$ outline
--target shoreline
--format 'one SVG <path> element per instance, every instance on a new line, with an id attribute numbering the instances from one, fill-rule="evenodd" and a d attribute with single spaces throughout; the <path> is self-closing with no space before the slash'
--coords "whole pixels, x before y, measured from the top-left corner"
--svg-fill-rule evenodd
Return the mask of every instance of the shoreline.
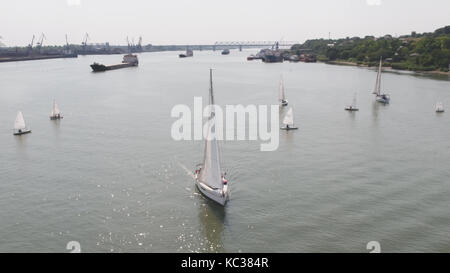
<path id="1" fill-rule="evenodd" d="M 433 71 L 420 71 L 408 70 L 394 69 L 390 66 L 386 66 L 382 68 L 385 68 L 391 70 L 391 71 L 406 72 L 414 73 L 419 74 L 433 75 L 450 76 L 450 72 L 446 72 L 437 70 Z M 360 67 L 364 67 L 369 68 L 369 66 L 365 64 L 359 64 L 354 62 L 346 61 L 320 61 L 323 63 L 333 65 L 353 66 Z"/>
<path id="2" fill-rule="evenodd" d="M 48 55 L 34 56 L 14 57 L 0 57 L 0 63 L 9 62 L 27 61 L 38 60 L 54 59 L 61 58 L 75 58 L 79 57 L 75 54 L 70 54 L 66 55 Z"/>

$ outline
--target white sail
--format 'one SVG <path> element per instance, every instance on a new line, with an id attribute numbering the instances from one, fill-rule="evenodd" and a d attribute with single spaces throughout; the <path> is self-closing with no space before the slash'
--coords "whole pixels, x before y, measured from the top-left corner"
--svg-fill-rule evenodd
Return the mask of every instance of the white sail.
<path id="1" fill-rule="evenodd" d="M 54 101 L 53 104 L 53 108 L 51 114 L 51 116 L 54 116 L 60 114 L 60 111 L 56 103 L 56 101 Z"/>
<path id="2" fill-rule="evenodd" d="M 208 132 L 207 138 L 205 142 L 204 159 L 203 165 L 199 176 L 199 180 L 203 183 L 209 186 L 214 189 L 222 189 L 223 185 L 222 180 L 222 176 L 220 160 L 220 152 L 215 134 L 215 114 L 212 108 L 207 128 Z M 214 105 L 214 101 L 212 83 L 212 71 L 210 71 L 210 105 Z"/>
<path id="3" fill-rule="evenodd" d="M 353 99 L 352 106 L 351 104 L 352 108 L 356 108 L 356 103 L 357 101 L 356 94 L 355 92 Z"/>
<path id="4" fill-rule="evenodd" d="M 380 61 L 377 76 L 376 82 L 375 89 L 373 93 L 377 95 L 381 95 L 381 81 L 382 65 L 382 58 L 380 58 Z"/>
<path id="5" fill-rule="evenodd" d="M 284 101 L 286 100 L 284 86 L 283 78 L 281 77 L 280 81 L 279 92 L 279 97 L 280 101 Z"/>
<path id="6" fill-rule="evenodd" d="M 199 179 L 200 181 L 214 189 L 221 189 L 223 186 L 222 180 L 222 176 L 220 162 L 220 157 L 218 145 L 215 135 L 214 130 L 215 125 L 212 119 L 207 122 L 209 123 L 208 128 L 209 132 L 205 144 L 204 160 Z"/>
<path id="7" fill-rule="evenodd" d="M 16 118 L 14 125 L 14 129 L 17 130 L 22 130 L 26 128 L 26 127 L 22 112 L 20 111 L 19 111 Z"/>
<path id="8" fill-rule="evenodd" d="M 291 107 L 288 112 L 286 114 L 284 118 L 283 123 L 285 125 L 291 126 L 291 128 L 294 124 L 293 115 L 293 110 Z"/>

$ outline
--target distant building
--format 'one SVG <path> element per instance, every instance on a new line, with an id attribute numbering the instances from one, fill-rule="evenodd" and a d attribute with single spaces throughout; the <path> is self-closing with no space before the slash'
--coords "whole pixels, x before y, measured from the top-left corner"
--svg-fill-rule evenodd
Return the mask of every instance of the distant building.
<path id="1" fill-rule="evenodd" d="M 409 57 L 417 57 L 421 55 L 418 53 L 413 53 L 409 55 L 411 56 Z"/>

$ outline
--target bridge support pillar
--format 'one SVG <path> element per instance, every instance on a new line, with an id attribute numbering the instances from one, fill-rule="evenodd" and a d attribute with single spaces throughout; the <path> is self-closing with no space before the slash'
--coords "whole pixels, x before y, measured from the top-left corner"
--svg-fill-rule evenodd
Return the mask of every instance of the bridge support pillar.
<path id="1" fill-rule="evenodd" d="M 216 47 L 217 46 L 213 45 L 213 51 L 216 51 Z"/>
<path id="2" fill-rule="evenodd" d="M 239 45 L 239 51 L 242 51 L 242 45 Z"/>

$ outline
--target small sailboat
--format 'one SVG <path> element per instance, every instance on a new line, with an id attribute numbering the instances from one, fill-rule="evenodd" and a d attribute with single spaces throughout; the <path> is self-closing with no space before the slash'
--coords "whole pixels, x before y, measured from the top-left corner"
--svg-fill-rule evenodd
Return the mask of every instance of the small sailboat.
<path id="1" fill-rule="evenodd" d="M 16 118 L 14 125 L 14 135 L 20 135 L 24 134 L 31 133 L 31 130 L 26 126 L 23 115 L 21 111 L 19 111 Z"/>
<path id="2" fill-rule="evenodd" d="M 380 58 L 380 61 L 377 76 L 376 82 L 375 89 L 373 93 L 374 94 L 376 95 L 376 101 L 382 103 L 386 104 L 390 103 L 390 98 L 389 94 L 385 94 L 381 93 L 381 83 L 382 65 L 382 58 Z"/>
<path id="3" fill-rule="evenodd" d="M 294 126 L 293 114 L 293 110 L 291 107 L 286 114 L 283 121 L 284 126 L 279 129 L 284 130 L 297 130 L 298 128 Z"/>
<path id="4" fill-rule="evenodd" d="M 435 107 L 435 111 L 438 113 L 443 113 L 445 111 L 444 108 L 444 107 L 442 102 L 438 102 Z"/>
<path id="5" fill-rule="evenodd" d="M 286 99 L 284 85 L 283 79 L 281 76 L 280 80 L 279 93 L 279 97 L 280 103 L 282 107 L 288 106 L 288 101 Z"/>
<path id="6" fill-rule="evenodd" d="M 53 107 L 50 115 L 50 119 L 53 120 L 58 120 L 63 118 L 63 117 L 57 105 L 55 99 L 53 102 Z"/>
<path id="7" fill-rule="evenodd" d="M 347 111 L 351 111 L 351 112 L 355 111 L 359 111 L 359 110 L 356 105 L 356 92 L 354 95 L 352 104 L 345 107 L 346 112 Z"/>
<path id="8" fill-rule="evenodd" d="M 196 185 L 202 194 L 221 205 L 225 205 L 229 198 L 228 183 L 227 179 L 225 177 L 226 173 L 222 171 L 221 164 L 221 156 L 217 140 L 215 134 L 215 113 L 212 107 L 207 123 L 208 134 L 205 141 L 204 158 L 203 163 L 198 165 L 194 175 Z M 214 100 L 212 80 L 212 70 L 210 70 L 210 80 L 209 101 L 209 105 L 214 105 Z"/>

